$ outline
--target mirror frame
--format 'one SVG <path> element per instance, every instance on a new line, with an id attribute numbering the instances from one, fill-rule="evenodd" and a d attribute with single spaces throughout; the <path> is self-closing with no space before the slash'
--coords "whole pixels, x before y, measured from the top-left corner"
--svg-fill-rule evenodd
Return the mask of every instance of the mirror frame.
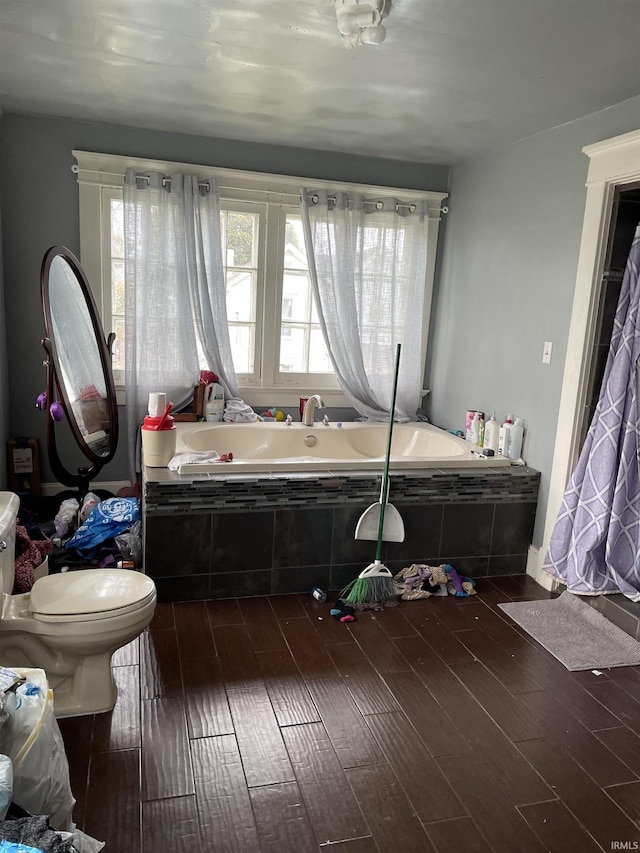
<path id="1" fill-rule="evenodd" d="M 47 356 L 44 362 L 46 369 L 46 398 L 45 409 L 47 416 L 46 436 L 50 463 L 54 474 L 64 485 L 77 486 L 88 491 L 89 481 L 114 457 L 118 442 L 118 415 L 116 394 L 111 365 L 111 353 L 115 334 L 111 333 L 105 338 L 96 303 L 87 278 L 79 261 L 68 248 L 57 245 L 47 250 L 42 261 L 40 276 L 41 302 L 46 337 L 41 342 Z M 54 335 L 50 303 L 49 277 L 51 265 L 55 258 L 62 258 L 73 272 L 88 310 L 98 349 L 106 387 L 108 412 L 111 428 L 109 434 L 108 451 L 105 456 L 94 453 L 84 439 L 74 414 L 65 386 L 61 379 L 60 363 Z M 92 464 L 89 468 L 79 466 L 77 474 L 68 471 L 61 462 L 57 449 L 55 434 L 55 422 L 50 412 L 50 407 L 57 397 L 61 402 L 71 431 L 80 450 Z"/>

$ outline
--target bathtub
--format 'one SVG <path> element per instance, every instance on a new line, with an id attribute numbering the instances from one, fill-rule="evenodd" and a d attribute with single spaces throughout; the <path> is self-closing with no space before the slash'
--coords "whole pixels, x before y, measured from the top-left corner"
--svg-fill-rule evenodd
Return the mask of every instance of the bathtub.
<path id="1" fill-rule="evenodd" d="M 179 474 L 220 474 L 264 472 L 296 472 L 381 470 L 386 452 L 388 423 L 331 423 L 327 426 L 317 422 L 312 428 L 297 422 L 290 424 L 257 422 L 248 424 L 176 423 L 176 453 L 215 451 L 220 454 L 233 452 L 233 463 L 211 462 L 182 464 L 178 470 Z M 474 454 L 473 445 L 430 424 L 420 423 L 394 424 L 390 463 L 390 470 L 423 468 L 490 467 L 509 465 L 509 460 L 495 457 L 487 459 Z"/>

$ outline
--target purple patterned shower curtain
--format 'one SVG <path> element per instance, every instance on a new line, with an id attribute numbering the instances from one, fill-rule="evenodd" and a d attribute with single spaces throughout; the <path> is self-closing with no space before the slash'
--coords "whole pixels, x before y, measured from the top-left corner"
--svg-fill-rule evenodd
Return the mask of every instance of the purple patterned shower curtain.
<path id="1" fill-rule="evenodd" d="M 599 401 L 577 465 L 569 482 L 551 538 L 543 569 L 565 584 L 572 593 L 587 595 L 621 592 L 633 601 L 640 601 L 640 364 L 640 224 L 636 231 L 626 267 Z"/>

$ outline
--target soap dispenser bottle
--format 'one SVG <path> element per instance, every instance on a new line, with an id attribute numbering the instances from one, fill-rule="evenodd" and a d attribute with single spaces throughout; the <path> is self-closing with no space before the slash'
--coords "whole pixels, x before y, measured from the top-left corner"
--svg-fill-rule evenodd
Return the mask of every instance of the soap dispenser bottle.
<path id="1" fill-rule="evenodd" d="M 524 423 L 522 418 L 516 418 L 514 424 L 510 428 L 509 433 L 508 457 L 512 460 L 516 460 L 520 458 L 522 447 L 524 427 Z"/>
<path id="2" fill-rule="evenodd" d="M 492 450 L 495 455 L 498 451 L 500 425 L 496 418 L 494 410 L 490 420 L 487 421 L 485 425 L 484 438 L 484 448 Z"/>
<path id="3" fill-rule="evenodd" d="M 498 449 L 498 455 L 507 458 L 508 454 L 510 435 L 510 431 L 513 424 L 513 417 L 511 414 L 507 414 L 504 422 L 500 428 L 499 432 Z"/>

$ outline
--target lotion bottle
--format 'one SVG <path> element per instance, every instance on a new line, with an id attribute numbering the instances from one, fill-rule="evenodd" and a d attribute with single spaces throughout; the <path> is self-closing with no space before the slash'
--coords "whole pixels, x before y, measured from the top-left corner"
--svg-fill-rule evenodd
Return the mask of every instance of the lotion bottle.
<path id="1" fill-rule="evenodd" d="M 522 447 L 524 427 L 522 418 L 516 418 L 514 424 L 510 427 L 509 434 L 508 457 L 512 460 L 516 460 L 520 458 Z"/>
<path id="2" fill-rule="evenodd" d="M 470 440 L 473 444 L 478 445 L 480 444 L 481 420 L 479 412 L 475 412 L 473 419 L 471 423 L 470 432 Z"/>
<path id="3" fill-rule="evenodd" d="M 507 414 L 504 422 L 499 431 L 498 448 L 498 455 L 508 458 L 508 454 L 510 435 L 510 431 L 513 424 L 513 417 L 511 414 Z"/>
<path id="4" fill-rule="evenodd" d="M 484 436 L 484 449 L 491 449 L 496 455 L 498 451 L 500 425 L 495 416 L 495 411 L 494 411 L 490 420 L 487 421 L 485 425 Z"/>

